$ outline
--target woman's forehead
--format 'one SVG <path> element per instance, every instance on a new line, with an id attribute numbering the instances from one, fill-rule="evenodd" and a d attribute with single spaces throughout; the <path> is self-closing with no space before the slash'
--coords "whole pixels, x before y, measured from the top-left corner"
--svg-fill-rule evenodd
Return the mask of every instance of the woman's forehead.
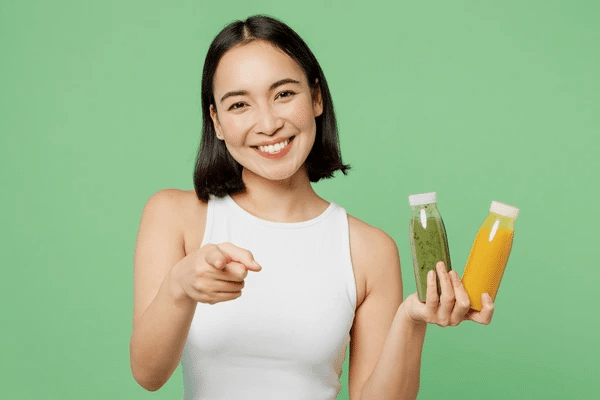
<path id="1" fill-rule="evenodd" d="M 306 76 L 298 63 L 283 51 L 270 43 L 263 40 L 257 40 L 249 43 L 236 46 L 226 52 L 222 57 L 215 72 L 214 81 L 214 92 L 242 89 L 249 89 L 253 88 L 258 89 L 264 86 L 269 86 L 274 82 L 289 78 L 297 80 L 303 84 L 307 84 Z"/>

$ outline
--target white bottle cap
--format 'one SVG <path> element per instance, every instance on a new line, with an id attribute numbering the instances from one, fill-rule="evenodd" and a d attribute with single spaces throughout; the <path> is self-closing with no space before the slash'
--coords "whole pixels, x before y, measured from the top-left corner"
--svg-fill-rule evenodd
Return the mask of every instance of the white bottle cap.
<path id="1" fill-rule="evenodd" d="M 411 207 L 427 204 L 434 203 L 436 203 L 436 192 L 430 192 L 426 193 L 410 195 L 409 196 L 409 203 Z"/>
<path id="2" fill-rule="evenodd" d="M 491 212 L 513 219 L 516 219 L 519 213 L 519 209 L 513 206 L 495 201 L 492 201 L 490 209 L 490 213 Z"/>

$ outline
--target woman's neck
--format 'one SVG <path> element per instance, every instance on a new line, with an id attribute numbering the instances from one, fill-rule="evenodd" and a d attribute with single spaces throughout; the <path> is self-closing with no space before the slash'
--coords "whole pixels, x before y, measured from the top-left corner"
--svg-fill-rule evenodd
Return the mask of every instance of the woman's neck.
<path id="1" fill-rule="evenodd" d="M 305 169 L 301 168 L 290 178 L 276 181 L 263 178 L 246 169 L 242 171 L 242 178 L 246 186 L 246 191 L 231 196 L 236 203 L 250 213 L 262 219 L 279 222 L 301 222 L 315 218 L 319 215 L 328 207 L 329 203 L 319 197 L 313 189 Z"/>

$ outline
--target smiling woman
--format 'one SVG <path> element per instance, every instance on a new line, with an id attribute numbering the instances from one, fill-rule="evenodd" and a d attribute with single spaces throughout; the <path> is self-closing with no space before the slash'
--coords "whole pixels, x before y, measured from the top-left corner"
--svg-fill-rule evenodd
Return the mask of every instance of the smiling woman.
<path id="1" fill-rule="evenodd" d="M 214 40 L 209 49 L 204 68 L 202 86 L 203 134 L 194 177 L 195 191 L 163 190 L 152 196 L 144 208 L 135 254 L 134 322 L 130 348 L 131 366 L 135 379 L 147 390 L 158 390 L 182 362 L 185 399 L 335 399 L 340 390 L 341 370 L 348 344 L 350 348 L 348 388 L 351 400 L 415 398 L 419 387 L 421 353 L 427 323 L 458 325 L 464 318 L 489 324 L 494 305 L 485 297 L 481 312 L 469 311 L 469 299 L 457 275 L 438 264 L 441 295 L 438 299 L 435 274 L 430 275 L 426 305 L 414 293 L 403 302 L 399 255 L 394 241 L 384 232 L 347 214 L 343 207 L 320 198 L 310 184 L 350 168 L 342 162 L 332 101 L 323 72 L 309 48 L 290 27 L 270 17 L 257 16 L 228 25 Z"/>
<path id="2" fill-rule="evenodd" d="M 305 179 L 304 163 L 313 147 L 316 133 L 316 118 L 322 114 L 323 106 L 318 87 L 311 88 L 303 71 L 296 61 L 265 40 L 257 40 L 231 49 L 221 58 L 216 71 L 213 86 L 214 98 L 221 100 L 210 106 L 211 116 L 218 139 L 224 141 L 229 153 L 242 167 L 242 178 L 244 182 L 258 177 L 271 180 L 290 180 Z"/>
<path id="3" fill-rule="evenodd" d="M 338 139 L 337 124 L 332 101 L 326 79 L 318 62 L 311 51 L 301 38 L 291 29 L 278 21 L 270 18 L 257 16 L 230 24 L 217 35 L 208 51 L 204 65 L 202 87 L 203 134 L 197 160 L 194 180 L 197 196 L 207 202 L 210 195 L 222 196 L 243 191 L 245 186 L 242 176 L 242 165 L 226 150 L 226 142 L 218 140 L 213 122 L 214 117 L 231 111 L 240 112 L 250 104 L 241 100 L 244 95 L 248 101 L 250 87 L 237 86 L 225 87 L 218 94 L 215 86 L 217 67 L 230 77 L 235 76 L 240 79 L 252 71 L 256 74 L 261 72 L 261 60 L 255 57 L 254 62 L 259 64 L 251 65 L 251 59 L 247 60 L 249 69 L 239 67 L 235 70 L 221 68 L 226 61 L 232 59 L 235 54 L 230 54 L 230 50 L 242 50 L 249 44 L 263 48 L 270 53 L 270 61 L 283 60 L 293 76 L 272 75 L 272 81 L 262 83 L 268 86 L 269 93 L 277 96 L 278 104 L 289 102 L 288 97 L 295 97 L 301 87 L 321 104 L 322 110 L 311 122 L 316 124 L 315 141 L 304 163 L 310 182 L 316 182 L 324 178 L 332 178 L 334 172 L 340 170 L 345 174 L 350 167 L 342 162 Z M 253 145 L 274 144 L 272 139 L 263 138 Z M 255 88 L 254 101 L 259 93 L 264 96 L 266 88 Z M 306 118 L 309 116 L 301 113 L 296 119 Z M 226 80 L 224 84 L 233 85 L 234 82 Z M 246 49 L 243 54 L 252 54 Z M 244 58 L 238 53 L 237 59 Z M 274 142 L 279 141 L 278 134 Z M 261 79 L 268 79 L 265 74 Z M 241 80 L 238 85 L 245 84 Z M 227 110 L 223 104 L 227 102 Z M 284 73 L 285 69 L 278 72 Z"/>

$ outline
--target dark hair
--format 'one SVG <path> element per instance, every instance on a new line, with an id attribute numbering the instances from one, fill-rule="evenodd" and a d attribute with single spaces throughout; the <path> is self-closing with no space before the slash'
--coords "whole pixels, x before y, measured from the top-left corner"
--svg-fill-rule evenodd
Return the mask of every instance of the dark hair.
<path id="1" fill-rule="evenodd" d="M 216 134 L 210 114 L 210 106 L 216 107 L 213 92 L 214 75 L 219 61 L 228 50 L 239 44 L 245 44 L 255 40 L 265 40 L 282 50 L 298 63 L 303 70 L 312 89 L 320 88 L 323 105 L 323 113 L 316 118 L 316 136 L 314 144 L 304 164 L 311 182 L 316 182 L 323 178 L 332 178 L 335 171 L 341 170 L 345 175 L 350 166 L 342 163 L 337 130 L 337 125 L 332 100 L 325 77 L 318 62 L 309 48 L 296 32 L 279 20 L 264 15 L 254 15 L 243 21 L 236 21 L 229 24 L 215 37 L 208 50 L 203 71 L 201 93 L 203 123 L 202 136 L 194 173 L 194 186 L 198 198 L 208 202 L 209 194 L 219 197 L 244 191 L 245 186 L 242 180 L 242 167 L 229 153 L 223 141 L 216 138 Z"/>

